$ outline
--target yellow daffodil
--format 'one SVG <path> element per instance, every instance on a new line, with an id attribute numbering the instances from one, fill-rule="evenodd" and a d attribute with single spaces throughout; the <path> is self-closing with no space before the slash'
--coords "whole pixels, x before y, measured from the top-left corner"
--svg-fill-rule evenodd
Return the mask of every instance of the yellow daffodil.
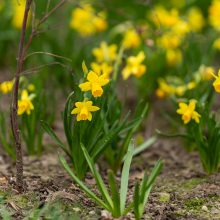
<path id="1" fill-rule="evenodd" d="M 122 75 L 124 80 L 128 79 L 130 75 L 133 75 L 137 77 L 141 77 L 146 71 L 146 66 L 142 64 L 141 64 L 144 60 L 145 59 L 145 55 L 143 51 L 142 51 L 136 56 L 132 56 L 128 57 L 125 68 L 122 71 Z"/>
<path id="2" fill-rule="evenodd" d="M 197 32 L 201 31 L 205 24 L 205 20 L 203 16 L 202 12 L 199 8 L 195 7 L 192 7 L 188 12 L 188 20 L 189 26 L 191 31 Z"/>
<path id="3" fill-rule="evenodd" d="M 156 93 L 157 97 L 162 98 L 163 98 L 172 94 L 175 92 L 175 88 L 167 83 L 164 79 L 159 79 L 158 82 L 159 83 L 159 87 L 156 91 Z"/>
<path id="4" fill-rule="evenodd" d="M 21 98 L 22 99 L 18 100 L 18 115 L 23 115 L 21 114 L 28 113 L 26 114 L 30 115 L 31 111 L 34 110 L 34 106 L 33 105 L 32 100 L 34 97 L 33 95 L 29 95 L 27 91 L 28 90 L 23 90 L 21 94 Z"/>
<path id="5" fill-rule="evenodd" d="M 95 57 L 97 61 L 98 62 L 102 63 L 103 62 L 110 62 L 115 60 L 117 56 L 117 45 L 113 44 L 108 46 L 106 42 L 102 41 L 99 48 L 94 48 L 92 52 Z"/>
<path id="6" fill-rule="evenodd" d="M 220 51 L 220 38 L 218 38 L 214 41 L 213 46 L 213 48 Z"/>
<path id="7" fill-rule="evenodd" d="M 213 72 L 212 76 L 216 79 L 215 80 L 213 83 L 214 88 L 216 92 L 220 93 L 220 69 L 218 72 L 218 75 L 215 75 Z"/>
<path id="8" fill-rule="evenodd" d="M 173 66 L 181 63 L 182 61 L 182 52 L 178 49 L 170 49 L 166 50 L 166 59 L 167 63 L 169 66 Z"/>
<path id="9" fill-rule="evenodd" d="M 160 26 L 158 27 L 162 26 L 167 28 L 172 27 L 179 21 L 179 14 L 178 10 L 174 9 L 169 10 L 171 11 L 166 10 L 163 6 L 156 6 L 152 12 L 150 13 L 150 17 L 152 21 L 153 21 L 155 25 Z"/>
<path id="10" fill-rule="evenodd" d="M 20 29 L 21 29 L 22 25 L 23 19 L 25 8 L 26 1 L 25 0 L 21 0 L 17 1 L 18 0 L 12 0 L 13 16 L 12 20 L 12 24 L 15 28 Z M 30 17 L 30 13 L 28 19 L 28 25 L 29 23 Z"/>
<path id="11" fill-rule="evenodd" d="M 35 90 L 35 85 L 33 84 L 29 84 L 28 87 L 28 91 L 30 92 L 34 92 Z"/>
<path id="12" fill-rule="evenodd" d="M 185 124 L 189 123 L 192 119 L 197 123 L 201 122 L 200 121 L 200 119 L 201 115 L 196 111 L 195 112 L 196 105 L 196 101 L 194 100 L 190 100 L 188 106 L 187 104 L 182 102 L 180 103 L 179 104 L 179 109 L 177 109 L 177 113 L 181 115 L 182 115 L 182 119 L 184 123 Z"/>
<path id="13" fill-rule="evenodd" d="M 212 0 L 212 2 L 209 8 L 209 21 L 210 23 L 216 30 L 220 30 L 220 0 Z"/>
<path id="14" fill-rule="evenodd" d="M 74 108 L 71 112 L 71 114 L 77 114 L 77 121 L 86 120 L 92 121 L 90 120 L 92 120 L 92 116 L 91 112 L 94 112 L 99 110 L 100 108 L 96 106 L 93 106 L 93 102 L 91 101 L 85 101 L 81 102 L 76 102 L 75 104 L 76 108 Z"/>
<path id="15" fill-rule="evenodd" d="M 105 18 L 106 17 L 104 12 L 101 12 L 97 14 L 92 6 L 88 4 L 85 4 L 73 10 L 72 14 L 72 18 L 70 22 L 70 27 L 74 29 L 80 33 L 82 37 L 83 36 L 86 37 L 86 36 L 90 36 L 98 32 L 104 31 L 107 27 L 107 24 Z"/>
<path id="16" fill-rule="evenodd" d="M 0 84 L 0 92 L 3 92 L 1 93 L 6 94 L 11 92 L 14 84 L 14 80 L 10 80 L 12 81 L 6 81 Z"/>
<path id="17" fill-rule="evenodd" d="M 92 64 L 91 62 L 91 67 L 93 71 L 99 75 L 99 76 L 103 74 L 104 76 L 105 74 L 106 78 L 109 78 L 110 75 L 113 70 L 113 66 L 108 64 L 109 63 L 104 62 L 100 64 L 98 63 L 93 62 Z"/>
<path id="18" fill-rule="evenodd" d="M 123 46 L 126 48 L 135 48 L 139 46 L 141 42 L 140 36 L 139 35 L 135 29 L 130 29 L 126 31 L 124 35 L 123 42 Z"/>
<path id="19" fill-rule="evenodd" d="M 103 91 L 102 86 L 103 86 L 109 83 L 109 78 L 108 80 L 104 74 L 103 74 L 99 76 L 98 74 L 92 71 L 90 71 L 87 76 L 87 78 L 88 82 L 82 83 L 79 86 L 82 91 L 89 91 L 91 90 L 93 96 L 96 97 L 100 97 L 103 93 Z"/>
<path id="20" fill-rule="evenodd" d="M 211 80 L 215 71 L 213 67 L 209 66 L 201 65 L 199 68 L 198 72 L 200 76 L 201 80 Z"/>
<path id="21" fill-rule="evenodd" d="M 182 36 L 180 35 L 178 35 L 172 32 L 167 32 L 157 39 L 157 42 L 158 46 L 164 49 L 175 49 L 179 47 L 181 45 L 182 41 Z"/>
<path id="22" fill-rule="evenodd" d="M 4 0 L 0 0 L 0 11 L 4 8 L 4 4 L 6 4 L 2 1 Z"/>

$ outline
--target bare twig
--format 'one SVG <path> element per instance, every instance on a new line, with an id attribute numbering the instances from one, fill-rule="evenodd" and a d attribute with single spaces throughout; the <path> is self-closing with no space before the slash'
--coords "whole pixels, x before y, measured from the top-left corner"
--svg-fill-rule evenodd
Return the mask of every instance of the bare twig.
<path id="1" fill-rule="evenodd" d="M 36 26 L 34 25 L 35 15 L 35 11 L 33 10 L 32 31 L 30 35 L 26 44 L 25 46 L 25 39 L 27 23 L 31 5 L 33 0 L 26 0 L 25 10 L 23 20 L 20 39 L 19 44 L 17 60 L 17 66 L 15 76 L 15 80 L 13 90 L 12 102 L 11 107 L 11 124 L 16 150 L 16 182 L 18 191 L 21 192 L 24 190 L 23 173 L 23 159 L 21 142 L 20 135 L 18 120 L 17 111 L 18 113 L 18 97 L 19 83 L 20 77 L 22 73 L 23 66 L 26 54 L 32 42 L 34 37 L 38 34 L 38 30 L 39 28 L 48 18 L 50 16 L 66 2 L 68 0 L 62 0 L 52 9 L 42 17 Z M 35 4 L 33 4 L 33 9 L 36 9 L 35 8 Z"/>
<path id="2" fill-rule="evenodd" d="M 13 90 L 12 102 L 11 111 L 11 123 L 13 135 L 15 143 L 16 151 L 16 172 L 17 170 L 16 176 L 16 180 L 18 191 L 21 192 L 24 190 L 23 175 L 23 160 L 21 144 L 19 127 L 18 122 L 18 118 L 17 114 L 18 108 L 18 96 L 19 84 L 20 74 L 22 70 L 23 66 L 24 44 L 25 37 L 29 11 L 30 11 L 30 7 L 32 2 L 32 0 L 26 0 L 25 12 L 24 13 L 23 21 L 20 39 L 18 52 L 17 61 L 17 66 L 15 76 L 15 80 Z"/>

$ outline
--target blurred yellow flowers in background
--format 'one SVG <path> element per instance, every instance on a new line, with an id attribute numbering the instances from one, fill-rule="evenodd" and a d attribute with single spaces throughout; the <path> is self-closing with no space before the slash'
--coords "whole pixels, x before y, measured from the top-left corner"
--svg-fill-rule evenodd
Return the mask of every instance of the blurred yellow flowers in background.
<path id="1" fill-rule="evenodd" d="M 137 56 L 131 56 L 127 58 L 126 65 L 122 71 L 122 75 L 124 80 L 128 79 L 131 75 L 133 75 L 137 77 L 141 77 L 146 71 L 146 66 L 143 64 L 141 63 L 144 61 L 145 57 L 145 55 L 143 51 L 140 51 Z"/>
<path id="2" fill-rule="evenodd" d="M 117 56 L 117 46 L 116 44 L 112 44 L 108 46 L 106 42 L 104 41 L 102 41 L 100 45 L 100 47 L 96 48 L 94 48 L 92 52 L 95 57 L 97 62 L 101 63 L 102 62 L 110 62 L 115 60 Z"/>
<path id="3" fill-rule="evenodd" d="M 14 82 L 14 80 L 10 80 L 12 81 L 6 81 L 0 84 L 0 92 L 2 92 L 4 94 L 10 93 L 12 90 Z"/>
<path id="4" fill-rule="evenodd" d="M 96 12 L 93 7 L 89 4 L 82 4 L 82 6 L 77 8 L 73 10 L 72 15 L 72 17 L 70 23 L 70 27 L 74 29 L 80 33 L 80 35 L 86 37 L 86 36 L 90 36 L 96 33 L 97 32 L 101 32 L 105 30 L 107 28 L 106 15 L 104 12 L 96 13 Z"/>
<path id="5" fill-rule="evenodd" d="M 32 100 L 34 97 L 34 95 L 29 95 L 27 90 L 23 90 L 21 94 L 21 98 L 22 99 L 18 100 L 18 115 L 23 115 L 21 114 L 27 113 L 27 115 L 30 115 L 31 111 L 34 110 L 34 106 L 32 102 Z"/>

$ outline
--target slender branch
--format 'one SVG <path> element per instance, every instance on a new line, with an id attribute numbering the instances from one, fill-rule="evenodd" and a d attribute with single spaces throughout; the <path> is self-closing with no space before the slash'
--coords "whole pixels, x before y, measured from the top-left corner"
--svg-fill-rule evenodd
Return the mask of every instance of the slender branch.
<path id="1" fill-rule="evenodd" d="M 16 181 L 17 187 L 19 192 L 22 192 L 24 189 L 23 176 L 23 159 L 22 150 L 18 120 L 17 112 L 18 110 L 18 94 L 19 86 L 20 74 L 22 70 L 23 66 L 23 58 L 24 45 L 28 16 L 32 0 L 26 0 L 26 4 L 25 9 L 22 26 L 20 39 L 18 51 L 17 62 L 17 66 L 15 76 L 15 80 L 13 90 L 12 102 L 11 109 L 11 124 L 16 150 L 16 172 L 17 170 L 16 177 Z"/>

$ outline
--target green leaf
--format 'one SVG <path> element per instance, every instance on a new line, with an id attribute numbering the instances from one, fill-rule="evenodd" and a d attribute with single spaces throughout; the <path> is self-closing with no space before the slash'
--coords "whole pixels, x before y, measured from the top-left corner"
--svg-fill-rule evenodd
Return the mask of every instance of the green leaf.
<path id="1" fill-rule="evenodd" d="M 147 140 L 143 143 L 134 149 L 134 156 L 138 155 L 139 154 L 145 150 L 156 142 L 157 138 L 156 136 L 153 136 Z"/>
<path id="2" fill-rule="evenodd" d="M 138 182 L 137 181 L 135 185 L 134 198 L 134 211 L 135 219 L 138 220 L 140 219 L 139 208 L 140 199 L 139 196 L 140 192 L 139 191 L 140 187 Z"/>
<path id="3" fill-rule="evenodd" d="M 115 179 L 114 174 L 112 170 L 111 169 L 108 173 L 109 185 L 112 193 L 112 197 L 113 205 L 114 206 L 113 211 L 112 213 L 113 217 L 119 217 L 121 216 L 120 207 L 120 198 L 117 184 Z"/>
<path id="4" fill-rule="evenodd" d="M 82 63 L 82 69 L 85 77 L 87 75 L 88 73 L 89 72 L 85 62 L 84 60 Z"/>
<path id="5" fill-rule="evenodd" d="M 180 133 L 176 134 L 168 134 L 164 133 L 161 131 L 157 129 L 156 128 L 156 133 L 159 135 L 163 137 L 172 138 L 180 137 L 190 139 L 191 139 L 192 141 L 193 137 L 187 134 L 178 134 Z"/>
<path id="6" fill-rule="evenodd" d="M 69 152 L 68 151 L 65 146 L 60 140 L 54 132 L 47 123 L 41 120 L 41 125 L 42 127 L 45 131 L 58 145 L 58 146 L 62 148 L 67 155 L 71 158 L 71 156 Z"/>
<path id="7" fill-rule="evenodd" d="M 100 199 L 81 181 L 71 170 L 69 166 L 63 156 L 60 156 L 59 159 L 61 163 L 65 169 L 68 173 L 79 186 L 86 194 L 98 204 L 107 210 L 109 210 L 109 207 Z"/>
<path id="8" fill-rule="evenodd" d="M 93 160 L 92 160 L 83 144 L 81 142 L 81 147 L 82 149 L 87 162 L 92 173 L 95 178 L 97 185 L 98 188 L 101 194 L 105 200 L 108 206 L 109 206 L 109 210 L 112 210 L 113 206 L 113 203 L 106 187 L 99 173 L 95 167 Z"/>
<path id="9" fill-rule="evenodd" d="M 127 195 L 128 187 L 129 176 L 130 166 L 131 164 L 134 151 L 134 140 L 131 140 L 130 144 L 129 145 L 127 153 L 125 157 L 124 165 L 123 166 L 121 179 L 120 194 L 121 214 L 122 213 L 123 213 L 125 208 Z"/>

